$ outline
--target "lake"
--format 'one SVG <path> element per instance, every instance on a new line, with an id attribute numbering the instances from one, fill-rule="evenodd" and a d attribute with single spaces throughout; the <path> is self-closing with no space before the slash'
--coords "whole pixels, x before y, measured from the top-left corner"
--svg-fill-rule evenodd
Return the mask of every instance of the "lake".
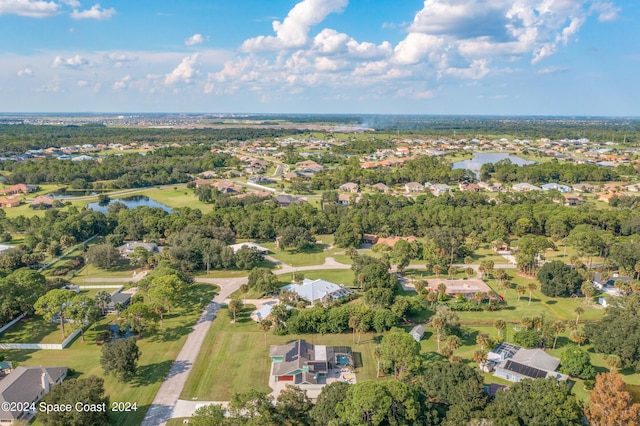
<path id="1" fill-rule="evenodd" d="M 129 197 L 112 199 L 108 204 L 101 204 L 98 202 L 87 203 L 87 208 L 107 214 L 109 204 L 117 202 L 124 204 L 127 208 L 132 209 L 142 206 L 161 208 L 163 210 L 167 212 L 171 212 L 172 208 L 156 201 L 146 196 L 131 196 Z"/>
<path id="2" fill-rule="evenodd" d="M 501 160 L 508 159 L 514 164 L 520 166 L 534 164 L 535 162 L 527 160 L 512 154 L 504 153 L 476 153 L 472 159 L 455 162 L 452 168 L 455 169 L 467 169 L 473 171 L 479 177 L 479 172 L 482 165 L 490 163 L 495 163 Z"/>

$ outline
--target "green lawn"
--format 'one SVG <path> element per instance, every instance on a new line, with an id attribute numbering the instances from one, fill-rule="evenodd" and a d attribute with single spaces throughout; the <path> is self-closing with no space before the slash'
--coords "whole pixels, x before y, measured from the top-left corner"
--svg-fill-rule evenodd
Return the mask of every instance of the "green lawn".
<path id="1" fill-rule="evenodd" d="M 202 210 L 203 212 L 212 210 L 214 206 L 199 201 L 192 189 L 187 189 L 184 184 L 178 184 L 174 186 L 178 189 L 168 188 L 156 188 L 144 190 L 136 193 L 136 195 L 144 195 L 158 202 L 174 208 L 185 207 L 196 208 Z"/>
<path id="2" fill-rule="evenodd" d="M 281 250 L 275 247 L 275 242 L 268 242 L 259 244 L 269 249 L 271 253 L 270 256 L 286 264 L 293 266 L 302 266 L 319 265 L 324 264 L 326 256 L 325 250 L 326 246 L 323 244 L 315 244 L 313 248 L 298 252 L 294 250 Z"/>
<path id="3" fill-rule="evenodd" d="M 0 342 L 5 343 L 32 343 L 55 344 L 60 344 L 65 339 L 62 337 L 61 328 L 59 322 L 55 323 L 49 322 L 45 320 L 40 316 L 32 316 L 20 321 L 8 329 L 0 335 Z M 72 325 L 67 323 L 65 326 L 65 335 L 68 336 L 77 328 Z M 10 359 L 10 352 L 6 352 L 7 359 Z"/>
<path id="4" fill-rule="evenodd" d="M 139 425 L 170 367 L 172 362 L 180 351 L 190 330 L 202 311 L 198 301 L 201 296 L 208 301 L 214 296 L 215 286 L 198 283 L 190 293 L 189 301 L 165 317 L 164 325 L 153 335 L 149 334 L 137 342 L 142 354 L 139 361 L 138 374 L 128 383 L 119 383 L 112 377 L 105 377 L 105 390 L 111 401 L 122 401 L 137 402 L 138 412 L 114 414 L 112 425 Z M 28 366 L 46 365 L 53 366 L 66 366 L 72 368 L 78 376 L 83 377 L 90 375 L 104 376 L 100 363 L 101 347 L 95 344 L 96 336 L 107 328 L 110 322 L 114 320 L 115 316 L 108 316 L 97 324 L 95 328 L 91 327 L 86 331 L 86 342 L 82 342 L 80 338 L 76 339 L 71 346 L 64 350 L 33 351 L 15 350 L 8 350 L 4 352 L 7 359 Z"/>
<path id="5" fill-rule="evenodd" d="M 298 339 L 304 339 L 314 344 L 351 346 L 357 358 L 359 352 L 363 363 L 356 371 L 358 381 L 374 379 L 376 366 L 373 354 L 375 334 L 362 335 L 360 344 L 354 344 L 352 333 L 321 335 L 297 335 L 275 336 L 271 332 L 267 333 L 267 344 L 265 345 L 264 335 L 258 328 L 257 324 L 247 316 L 255 309 L 250 305 L 246 305 L 235 327 L 231 324 L 229 315 L 225 308 L 221 309 L 206 337 L 197 360 L 191 372 L 181 396 L 182 399 L 192 399 L 222 401 L 228 401 L 234 392 L 242 392 L 254 389 L 266 392 L 272 392 L 268 385 L 270 367 L 269 346 L 283 344 Z"/>

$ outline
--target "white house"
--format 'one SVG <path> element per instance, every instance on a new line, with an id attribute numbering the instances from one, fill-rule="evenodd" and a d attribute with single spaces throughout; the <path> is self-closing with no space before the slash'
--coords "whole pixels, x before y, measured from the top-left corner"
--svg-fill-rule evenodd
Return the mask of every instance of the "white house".
<path id="1" fill-rule="evenodd" d="M 413 327 L 409 334 L 418 342 L 421 340 L 424 334 L 425 330 L 424 326 L 420 325 L 416 325 L 418 326 Z"/>
<path id="2" fill-rule="evenodd" d="M 337 284 L 321 279 L 313 280 L 305 278 L 301 284 L 293 283 L 283 287 L 283 289 L 295 292 L 298 296 L 300 298 L 310 302 L 313 304 L 320 302 L 325 298 L 329 300 L 335 300 L 346 297 L 351 294 L 351 290 Z"/>
<path id="3" fill-rule="evenodd" d="M 269 251 L 270 250 L 262 246 L 252 242 L 243 242 L 245 243 L 241 243 L 230 245 L 228 246 L 233 249 L 234 253 L 236 253 L 243 247 L 251 248 L 255 248 L 258 252 L 264 254 L 268 254 Z"/>

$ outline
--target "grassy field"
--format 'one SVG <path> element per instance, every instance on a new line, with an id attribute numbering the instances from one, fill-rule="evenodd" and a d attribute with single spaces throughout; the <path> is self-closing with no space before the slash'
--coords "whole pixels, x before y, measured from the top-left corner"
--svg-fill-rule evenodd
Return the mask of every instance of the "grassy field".
<path id="1" fill-rule="evenodd" d="M 136 193 L 136 195 L 144 195 L 158 202 L 171 207 L 188 207 L 200 209 L 203 212 L 212 210 L 213 206 L 199 201 L 191 189 L 187 189 L 185 184 L 178 184 L 173 188 L 156 188 L 144 190 Z"/>
<path id="2" fill-rule="evenodd" d="M 255 309 L 252 305 L 247 305 L 238 319 L 235 327 L 231 324 L 229 315 L 225 308 L 221 309 L 206 337 L 197 360 L 191 372 L 181 396 L 182 399 L 191 399 L 221 401 L 228 401 L 233 393 L 255 389 L 266 392 L 272 392 L 268 385 L 270 367 L 269 346 L 285 344 L 294 340 L 303 339 L 314 344 L 351 346 L 357 359 L 361 358 L 363 364 L 356 369 L 357 381 L 374 379 L 376 366 L 372 353 L 376 343 L 376 336 L 372 334 L 363 334 L 360 344 L 354 344 L 352 333 L 321 335 L 297 335 L 275 336 L 271 332 L 267 333 L 266 346 L 263 332 L 259 330 L 257 324 L 247 316 Z"/>
<path id="3" fill-rule="evenodd" d="M 111 401 L 122 401 L 137 402 L 138 412 L 114 414 L 112 424 L 117 425 L 139 425 L 170 367 L 185 341 L 190 330 L 202 311 L 199 301 L 200 296 L 209 301 L 213 297 L 216 287 L 198 283 L 190 294 L 189 301 L 180 308 L 165 316 L 165 321 L 156 334 L 145 335 L 138 343 L 142 354 L 138 364 L 138 373 L 129 383 L 120 383 L 112 377 L 105 377 L 105 390 Z M 44 365 L 55 366 L 66 366 L 73 369 L 78 377 L 93 375 L 104 377 L 100 362 L 101 347 L 96 345 L 96 337 L 102 332 L 106 330 L 115 317 L 109 316 L 86 331 L 86 343 L 77 338 L 66 350 L 33 351 L 17 350 L 4 351 L 6 358 L 21 365 L 32 366 Z"/>
<path id="4" fill-rule="evenodd" d="M 294 250 L 281 250 L 276 247 L 274 242 L 259 243 L 271 252 L 270 256 L 286 264 L 293 266 L 302 266 L 319 265 L 324 264 L 326 256 L 325 248 L 325 244 L 315 244 L 313 248 L 298 252 Z"/>
<path id="5" fill-rule="evenodd" d="M 61 328 L 59 322 L 54 323 L 46 321 L 40 316 L 33 316 L 20 321 L 0 335 L 0 341 L 3 343 L 30 343 L 59 344 L 65 339 L 62 337 Z M 65 324 L 65 333 L 67 337 L 71 333 L 77 328 L 70 324 Z M 8 355 L 6 359 L 10 359 Z"/>

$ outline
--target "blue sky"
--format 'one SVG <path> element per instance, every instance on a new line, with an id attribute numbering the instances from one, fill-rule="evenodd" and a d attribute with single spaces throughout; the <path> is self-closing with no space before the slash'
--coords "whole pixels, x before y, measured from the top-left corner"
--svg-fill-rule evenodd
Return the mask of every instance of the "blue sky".
<path id="1" fill-rule="evenodd" d="M 640 81 L 640 3 L 636 0 L 182 0 L 100 0 L 0 0 L 0 112 L 237 112 L 560 115 L 640 116 Z"/>

